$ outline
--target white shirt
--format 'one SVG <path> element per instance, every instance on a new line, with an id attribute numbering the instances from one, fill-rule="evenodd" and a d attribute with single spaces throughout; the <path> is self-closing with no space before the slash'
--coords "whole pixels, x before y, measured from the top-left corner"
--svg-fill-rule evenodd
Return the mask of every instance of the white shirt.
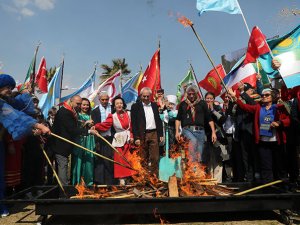
<path id="1" fill-rule="evenodd" d="M 156 125 L 154 117 L 154 115 L 151 105 L 151 101 L 147 106 L 145 103 L 141 103 L 143 104 L 143 108 L 145 113 L 146 123 L 146 130 L 151 130 L 156 129 Z"/>
<path id="2" fill-rule="evenodd" d="M 105 109 L 100 103 L 99 108 L 99 109 L 101 117 L 101 122 L 105 121 L 108 116 L 111 112 L 111 106 L 109 103 Z M 104 136 L 111 136 L 111 129 L 108 130 L 104 132 L 100 132 L 101 135 Z"/>

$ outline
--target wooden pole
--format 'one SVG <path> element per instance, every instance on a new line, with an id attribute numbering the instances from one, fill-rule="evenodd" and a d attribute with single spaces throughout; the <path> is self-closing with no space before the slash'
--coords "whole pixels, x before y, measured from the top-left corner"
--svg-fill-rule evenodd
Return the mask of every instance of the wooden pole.
<path id="1" fill-rule="evenodd" d="M 199 42 L 207 56 L 210 62 L 218 76 L 221 82 L 221 83 L 226 91 L 227 93 L 228 91 L 228 90 L 224 82 L 222 77 L 220 75 L 215 65 L 206 48 L 204 44 L 195 30 L 193 26 L 193 24 L 190 25 L 190 26 Z"/>
<path id="2" fill-rule="evenodd" d="M 123 164 L 113 160 L 98 153 L 84 147 L 78 144 L 73 142 L 58 135 L 53 133 L 51 133 L 51 135 L 66 142 L 75 146 L 82 149 L 95 155 L 99 157 L 115 163 L 125 168 L 127 168 L 133 170 L 133 169 L 128 166 L 127 166 Z"/>
<path id="3" fill-rule="evenodd" d="M 277 184 L 283 182 L 283 180 L 278 180 L 273 182 L 272 182 L 259 186 L 258 186 L 254 188 L 249 189 L 235 194 L 233 194 L 238 196 L 242 195 L 247 194 L 247 193 L 255 191 L 266 187 L 271 186 L 275 184 Z"/>
<path id="4" fill-rule="evenodd" d="M 126 157 L 119 152 L 115 147 L 102 136 L 98 133 L 96 134 L 95 135 L 101 139 L 106 143 L 116 152 L 121 156 L 124 160 L 125 161 L 128 163 L 131 168 L 132 169 L 134 170 L 131 165 L 131 164 Z"/>
<path id="5" fill-rule="evenodd" d="M 199 90 L 202 100 L 204 99 L 204 96 L 199 86 L 198 81 L 196 77 L 195 72 L 191 63 L 190 64 L 190 65 L 192 72 L 194 78 L 197 84 L 196 84 Z"/>
<path id="6" fill-rule="evenodd" d="M 46 152 L 42 146 L 41 147 L 44 155 L 47 160 L 47 161 L 50 166 L 57 181 L 61 189 L 65 195 L 66 197 L 67 195 L 58 176 L 54 168 L 53 167 L 53 166 Z"/>

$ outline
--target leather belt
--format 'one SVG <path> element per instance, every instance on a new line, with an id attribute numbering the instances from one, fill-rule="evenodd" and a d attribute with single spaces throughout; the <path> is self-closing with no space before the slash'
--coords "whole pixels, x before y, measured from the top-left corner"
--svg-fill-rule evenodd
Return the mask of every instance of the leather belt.
<path id="1" fill-rule="evenodd" d="M 145 133 L 149 133 L 154 132 L 157 130 L 155 129 L 148 129 L 150 130 L 146 130 Z"/>
<path id="2" fill-rule="evenodd" d="M 205 129 L 201 126 L 186 126 L 183 128 L 188 128 L 192 130 L 193 131 L 201 130 Z"/>

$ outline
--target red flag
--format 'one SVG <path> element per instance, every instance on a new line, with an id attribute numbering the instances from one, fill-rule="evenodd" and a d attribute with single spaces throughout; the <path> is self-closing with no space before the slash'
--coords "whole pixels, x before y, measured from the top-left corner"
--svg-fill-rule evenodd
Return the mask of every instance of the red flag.
<path id="1" fill-rule="evenodd" d="M 110 77 L 100 84 L 98 88 L 88 97 L 91 102 L 94 102 L 95 106 L 96 105 L 100 104 L 99 100 L 97 97 L 98 94 L 103 91 L 107 92 L 107 93 L 109 97 L 109 102 L 112 102 L 113 98 L 119 95 L 121 95 L 120 82 L 121 84 L 121 69 L 114 74 L 114 75 Z"/>
<path id="2" fill-rule="evenodd" d="M 46 61 L 44 57 L 42 57 L 39 67 L 37 72 L 35 81 L 39 88 L 43 93 L 47 93 L 48 92 L 47 85 L 47 76 Z"/>
<path id="3" fill-rule="evenodd" d="M 151 100 L 153 101 L 154 97 L 156 94 L 157 90 L 161 89 L 160 69 L 160 49 L 158 49 L 154 54 L 148 66 L 145 71 L 141 81 L 138 87 L 138 95 L 143 87 L 147 87 L 151 88 L 152 92 Z"/>
<path id="4" fill-rule="evenodd" d="M 211 70 L 202 81 L 201 81 L 197 84 L 209 92 L 211 92 L 215 94 L 217 97 L 221 92 L 222 88 L 221 81 L 216 71 L 217 70 L 222 79 L 226 76 L 224 75 L 226 75 L 223 67 L 222 64 L 220 64 L 216 66 L 216 70 L 214 69 Z"/>
<path id="5" fill-rule="evenodd" d="M 256 60 L 259 56 L 267 53 L 270 52 L 270 49 L 266 41 L 265 36 L 257 26 L 255 26 L 252 31 L 251 34 L 248 44 L 248 48 L 246 54 L 245 61 L 244 59 L 244 64 L 255 62 Z"/>

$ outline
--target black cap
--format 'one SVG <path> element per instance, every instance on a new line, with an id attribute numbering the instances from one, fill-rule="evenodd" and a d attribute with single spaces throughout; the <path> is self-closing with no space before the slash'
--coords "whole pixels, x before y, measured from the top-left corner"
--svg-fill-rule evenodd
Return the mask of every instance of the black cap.
<path id="1" fill-rule="evenodd" d="M 161 89 L 157 90 L 157 93 L 160 93 L 164 94 L 164 89 Z"/>
<path id="2" fill-rule="evenodd" d="M 244 83 L 244 91 L 246 91 L 250 89 L 254 89 L 254 87 L 248 83 Z"/>

